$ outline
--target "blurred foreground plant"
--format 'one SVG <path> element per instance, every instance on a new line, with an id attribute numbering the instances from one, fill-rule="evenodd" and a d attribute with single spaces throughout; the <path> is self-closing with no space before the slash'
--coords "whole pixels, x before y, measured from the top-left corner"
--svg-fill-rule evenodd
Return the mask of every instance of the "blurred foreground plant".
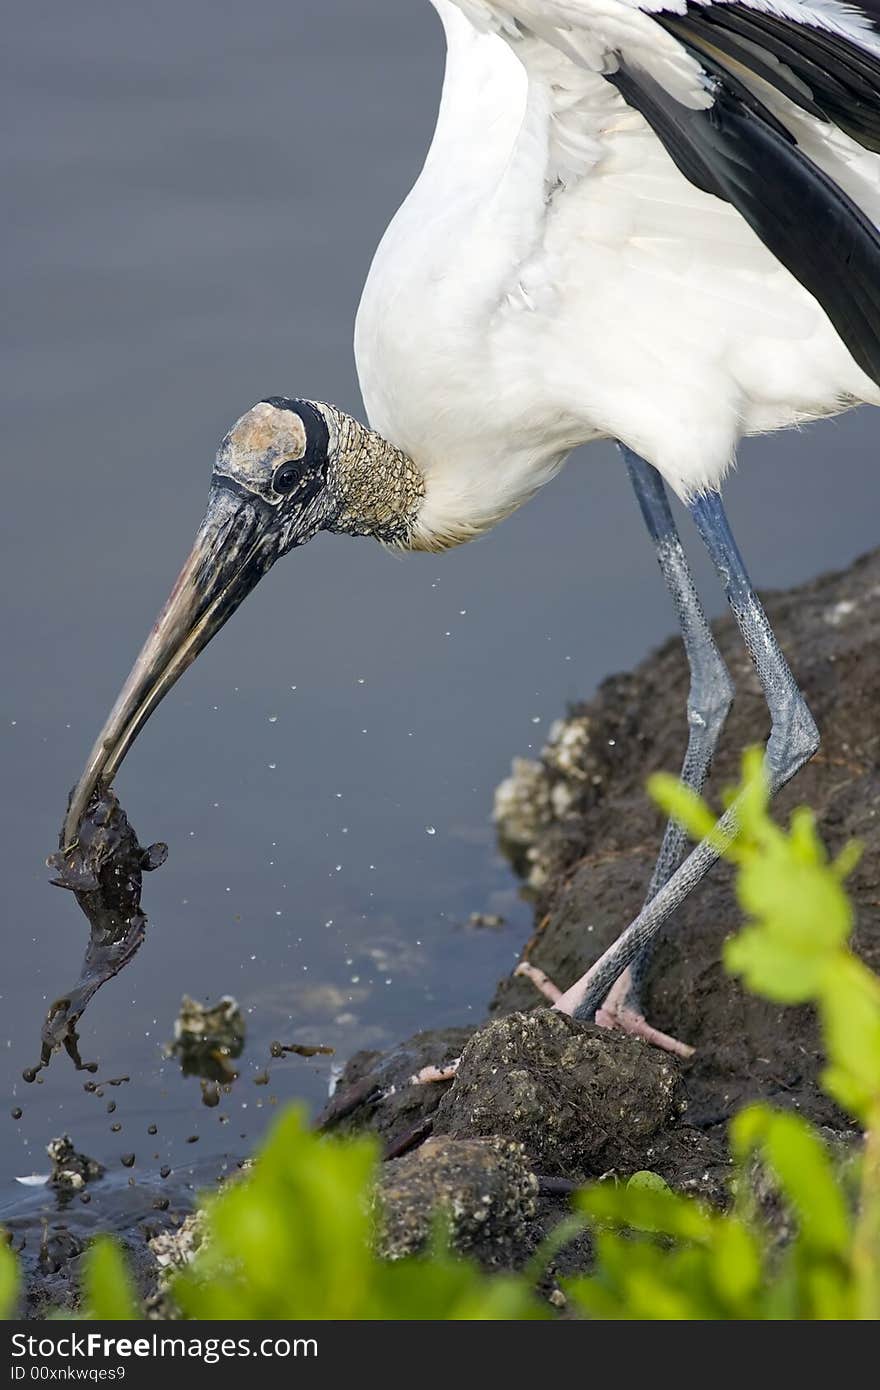
<path id="1" fill-rule="evenodd" d="M 190 1265 L 171 1278 L 169 1298 L 187 1318 L 214 1320 L 409 1320 L 527 1319 L 543 1316 L 542 1307 L 523 1278 L 483 1275 L 476 1266 L 447 1252 L 439 1235 L 430 1254 L 388 1261 L 375 1254 L 373 1194 L 380 1153 L 373 1138 L 341 1139 L 319 1136 L 310 1128 L 304 1108 L 296 1106 L 278 1118 L 251 1169 L 205 1200 L 205 1239 Z M 134 1317 L 136 1305 L 117 1249 L 105 1239 L 94 1246 L 86 1273 L 86 1305 L 93 1318 Z"/>
<path id="2" fill-rule="evenodd" d="M 17 1263 L 13 1254 L 0 1231 L 0 1320 L 4 1320 L 12 1316 L 18 1293 L 19 1275 Z"/>

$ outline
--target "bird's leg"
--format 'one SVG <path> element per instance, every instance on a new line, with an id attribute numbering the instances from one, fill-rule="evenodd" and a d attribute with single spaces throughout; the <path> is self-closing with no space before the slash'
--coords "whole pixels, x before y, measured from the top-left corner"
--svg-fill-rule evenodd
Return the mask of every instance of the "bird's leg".
<path id="1" fill-rule="evenodd" d="M 710 492 L 696 498 L 688 507 L 725 588 L 726 594 L 762 687 L 771 717 L 771 732 L 764 754 L 771 795 L 776 793 L 812 756 L 820 743 L 817 728 L 752 585 L 729 526 L 719 492 Z M 715 838 L 700 842 L 607 952 L 554 1004 L 561 1011 L 582 1019 L 593 1019 L 606 994 L 624 971 L 654 939 L 662 924 L 695 887 L 719 857 L 718 841 L 731 840 L 737 832 L 737 808 L 735 802 L 717 824 Z"/>
<path id="2" fill-rule="evenodd" d="M 734 695 L 734 687 L 709 626 L 676 527 L 663 481 L 656 469 L 625 446 L 619 445 L 647 528 L 653 542 L 659 566 L 674 603 L 690 671 L 690 687 L 687 705 L 688 743 L 681 772 L 681 781 L 697 792 L 703 791 L 718 741 Z M 691 1050 L 646 1024 L 641 1005 L 642 987 L 653 952 L 654 939 L 647 943 L 614 984 L 596 1015 L 596 1022 L 637 1034 L 668 1050 L 690 1054 Z M 643 905 L 647 906 L 672 875 L 683 857 L 687 835 L 675 820 L 668 821 Z"/>
<path id="3" fill-rule="evenodd" d="M 620 446 L 647 529 L 654 543 L 658 561 L 675 606 L 691 676 L 687 710 L 689 738 L 681 773 L 682 781 L 697 792 L 702 791 L 734 693 L 733 684 L 711 632 L 678 534 L 662 478 L 651 465 L 623 445 Z M 641 1004 L 641 991 L 655 942 L 649 941 L 616 980 L 595 1016 L 597 1022 L 641 1037 L 659 1047 L 682 1056 L 691 1056 L 693 1049 L 653 1027 L 646 1021 Z M 668 822 L 644 902 L 645 908 L 674 873 L 684 853 L 686 835 L 676 821 Z M 540 992 L 555 1003 L 563 993 L 545 979 L 534 981 L 534 968 L 524 962 L 514 972 L 532 978 Z"/>

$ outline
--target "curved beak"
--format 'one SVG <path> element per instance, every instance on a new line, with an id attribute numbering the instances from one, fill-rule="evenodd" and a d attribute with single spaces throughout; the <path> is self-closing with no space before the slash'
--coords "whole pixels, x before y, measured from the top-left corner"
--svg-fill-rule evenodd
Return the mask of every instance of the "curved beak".
<path id="1" fill-rule="evenodd" d="M 66 849 L 75 842 L 80 821 L 97 783 L 110 783 L 135 738 L 161 700 L 270 567 L 275 555 L 266 541 L 272 530 L 267 526 L 266 504 L 215 484 L 191 552 L 98 737 L 70 801 L 63 830 L 63 844 Z"/>

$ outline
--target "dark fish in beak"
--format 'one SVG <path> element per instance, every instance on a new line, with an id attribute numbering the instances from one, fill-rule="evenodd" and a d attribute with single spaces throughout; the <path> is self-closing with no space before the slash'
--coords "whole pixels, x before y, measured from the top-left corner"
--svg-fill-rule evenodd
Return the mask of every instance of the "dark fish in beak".
<path id="1" fill-rule="evenodd" d="M 142 873 L 158 868 L 167 858 L 167 846 L 159 842 L 143 849 L 114 792 L 101 785 L 93 792 L 80 823 L 76 848 L 66 849 L 62 833 L 60 850 L 48 858 L 49 867 L 56 871 L 54 885 L 71 890 L 90 924 L 90 937 L 77 985 L 51 1005 L 42 1029 L 40 1064 L 23 1072 L 25 1081 L 33 1081 L 38 1071 L 49 1063 L 53 1054 L 63 1045 L 79 1070 L 95 1071 L 95 1063 L 84 1063 L 79 1055 L 77 1025 L 92 995 L 128 964 L 143 943 L 148 921 L 141 908 Z"/>

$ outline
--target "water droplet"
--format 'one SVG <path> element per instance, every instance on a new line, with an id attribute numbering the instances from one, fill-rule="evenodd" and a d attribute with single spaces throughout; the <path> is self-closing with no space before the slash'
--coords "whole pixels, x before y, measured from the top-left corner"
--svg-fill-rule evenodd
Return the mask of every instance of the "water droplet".
<path id="1" fill-rule="evenodd" d="M 278 715 L 272 715 L 268 717 L 268 721 L 271 725 L 278 722 Z"/>
<path id="2" fill-rule="evenodd" d="M 436 827 L 429 825 L 425 827 L 425 828 L 427 834 L 433 837 L 436 833 Z"/>

